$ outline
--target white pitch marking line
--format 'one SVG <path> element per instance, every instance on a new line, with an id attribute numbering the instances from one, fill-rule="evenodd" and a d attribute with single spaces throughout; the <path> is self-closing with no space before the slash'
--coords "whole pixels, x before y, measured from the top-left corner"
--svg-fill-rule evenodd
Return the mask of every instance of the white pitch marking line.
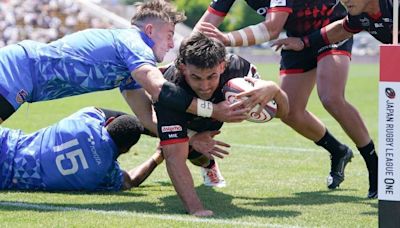
<path id="1" fill-rule="evenodd" d="M 323 150 L 319 149 L 306 148 L 292 147 L 286 147 L 270 145 L 266 146 L 266 145 L 244 144 L 230 143 L 231 146 L 236 147 L 248 148 L 252 149 L 267 150 L 272 150 L 278 152 L 283 152 L 287 151 L 292 152 L 290 151 L 299 152 L 323 152 Z M 147 143 L 145 144 L 144 144 L 141 146 L 148 147 L 153 147 L 155 148 L 156 147 Z M 143 141 L 145 141 L 149 142 L 154 139 L 148 138 L 144 138 Z"/>
<path id="2" fill-rule="evenodd" d="M 276 152 L 290 151 L 301 152 L 323 152 L 322 150 L 318 149 L 305 148 L 291 147 L 270 146 L 261 145 L 247 144 L 236 144 L 232 143 L 234 144 L 229 144 L 233 147 L 237 146 L 238 147 L 254 149 L 267 150 L 272 150 Z"/>
<path id="3" fill-rule="evenodd" d="M 260 223 L 248 222 L 244 222 L 228 220 L 218 219 L 196 218 L 185 217 L 181 216 L 165 215 L 161 215 L 141 213 L 128 211 L 124 210 L 119 211 L 115 210 L 109 210 L 111 211 L 104 210 L 88 209 L 72 207 L 65 207 L 46 205 L 40 205 L 32 203 L 2 201 L 1 201 L 0 202 L 0 206 L 10 206 L 31 209 L 43 210 L 52 211 L 80 211 L 93 213 L 100 214 L 112 215 L 125 216 L 133 216 L 145 218 L 150 218 L 164 220 L 169 220 L 186 222 L 201 223 L 235 225 L 241 226 L 262 227 L 266 227 L 285 228 L 289 227 L 294 228 L 299 228 L 299 226 L 295 226 L 285 225 Z"/>

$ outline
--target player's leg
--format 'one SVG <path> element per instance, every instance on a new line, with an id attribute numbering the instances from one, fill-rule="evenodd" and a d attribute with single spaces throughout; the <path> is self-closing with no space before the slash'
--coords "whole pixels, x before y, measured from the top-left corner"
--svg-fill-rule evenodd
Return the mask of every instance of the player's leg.
<path id="1" fill-rule="evenodd" d="M 349 57 L 345 55 L 327 55 L 318 62 L 317 75 L 317 89 L 319 97 L 324 107 L 340 124 L 349 137 L 353 140 L 357 147 L 363 147 L 371 141 L 368 131 L 359 113 L 345 98 L 345 88 L 347 80 L 350 61 Z"/>
<path id="2" fill-rule="evenodd" d="M 226 182 L 222 175 L 218 165 L 216 161 L 208 158 L 202 154 L 190 148 L 188 158 L 191 163 L 201 168 L 201 172 L 205 186 L 216 187 L 224 187 L 226 186 Z"/>
<path id="3" fill-rule="evenodd" d="M 105 115 L 106 119 L 108 119 L 112 117 L 116 118 L 117 117 L 123 115 L 127 115 L 129 114 L 119 111 L 113 110 L 102 108 L 97 108 L 100 109 Z"/>
<path id="4" fill-rule="evenodd" d="M 11 116 L 15 111 L 14 107 L 0 94 L 0 124 Z"/>
<path id="5" fill-rule="evenodd" d="M 377 167 L 378 161 L 374 146 L 365 124 L 356 108 L 347 101 L 345 97 L 345 87 L 347 82 L 350 59 L 347 55 L 327 55 L 319 60 L 317 72 L 317 86 L 318 94 L 322 103 L 325 108 L 338 122 L 346 133 L 356 145 L 364 159 L 368 168 L 370 185 L 369 190 L 368 197 L 373 198 L 377 196 Z"/>
<path id="6" fill-rule="evenodd" d="M 109 109 L 101 108 L 97 108 L 99 109 L 104 113 L 106 118 L 107 122 L 111 121 L 113 119 L 123 115 L 131 115 L 120 111 L 118 111 Z M 143 124 L 138 120 L 139 123 L 137 124 L 143 126 L 143 131 L 141 133 L 149 136 L 156 137 L 156 135 L 150 131 L 148 129 L 144 128 Z"/>
<path id="7" fill-rule="evenodd" d="M 324 124 L 315 116 L 306 110 L 306 106 L 310 95 L 316 80 L 316 69 L 317 64 L 315 56 L 311 49 L 303 52 L 291 52 L 285 51 L 282 53 L 281 70 L 281 88 L 287 93 L 289 101 L 289 115 L 281 120 L 305 137 L 311 140 L 328 151 L 333 158 L 343 158 L 341 161 L 347 164 L 352 155 L 351 150 L 349 151 L 348 147 L 339 142 L 326 128 Z M 328 183 L 328 188 L 336 188 L 344 179 L 344 165 L 340 172 L 334 172 L 338 174 Z M 333 167 L 338 167 L 335 162 L 331 168 L 331 170 L 337 170 Z"/>
<path id="8" fill-rule="evenodd" d="M 281 120 L 300 134 L 309 139 L 315 142 L 322 138 L 325 132 L 325 127 L 323 123 L 315 116 L 310 112 L 307 111 L 306 108 L 307 103 L 315 82 L 315 70 L 312 70 L 305 73 L 287 74 L 281 76 L 280 86 L 287 94 L 289 102 L 289 113 L 285 118 L 281 118 Z"/>

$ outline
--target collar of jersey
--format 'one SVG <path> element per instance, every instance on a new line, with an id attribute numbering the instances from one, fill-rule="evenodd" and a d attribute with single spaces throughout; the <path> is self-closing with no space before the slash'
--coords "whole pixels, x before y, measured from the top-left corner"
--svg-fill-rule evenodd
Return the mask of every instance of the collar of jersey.
<path id="1" fill-rule="evenodd" d="M 136 29 L 139 33 L 143 41 L 151 48 L 153 47 L 155 43 L 154 44 L 154 40 L 153 42 L 152 39 L 148 36 L 136 26 L 133 26 L 133 29 Z"/>

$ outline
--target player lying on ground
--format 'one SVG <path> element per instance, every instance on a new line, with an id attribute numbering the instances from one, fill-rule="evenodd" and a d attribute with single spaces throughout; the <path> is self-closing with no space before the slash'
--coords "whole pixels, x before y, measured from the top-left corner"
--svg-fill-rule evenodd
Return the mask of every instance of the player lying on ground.
<path id="1" fill-rule="evenodd" d="M 14 130 L 0 127 L 0 189 L 37 190 L 84 190 L 88 191 L 101 190 L 119 191 L 138 186 L 152 171 L 162 159 L 159 153 L 155 153 L 152 157 L 136 168 L 127 172 L 120 168 L 117 160 L 120 155 L 126 153 L 139 139 L 141 134 L 149 134 L 136 117 L 120 112 L 92 107 L 88 107 L 80 110 L 52 125 L 30 134 L 24 134 L 19 130 Z"/>
<path id="2" fill-rule="evenodd" d="M 288 110 L 288 104 L 286 95 L 274 82 L 257 79 L 258 75 L 253 66 L 247 61 L 235 55 L 226 56 L 225 46 L 222 43 L 214 39 L 206 37 L 200 33 L 195 34 L 183 41 L 180 47 L 178 55 L 174 66 L 170 66 L 164 74 L 168 81 L 178 85 L 184 89 L 190 94 L 206 101 L 204 104 L 221 102 L 225 99 L 222 90 L 223 85 L 232 78 L 248 76 L 250 81 L 255 84 L 255 89 L 249 93 L 259 98 L 258 103 L 265 103 L 274 98 L 278 105 L 278 111 L 277 116 L 283 116 L 287 114 Z M 215 162 L 212 158 L 216 151 L 212 151 L 200 153 L 190 149 L 188 141 L 188 129 L 198 132 L 207 131 L 212 131 L 220 129 L 223 123 L 214 119 L 198 117 L 190 114 L 180 113 L 169 108 L 160 103 L 155 103 L 155 110 L 157 115 L 159 135 L 168 173 L 175 189 L 182 201 L 184 206 L 188 213 L 197 216 L 209 216 L 213 215 L 213 211 L 205 209 L 202 204 L 195 191 L 192 176 L 186 164 L 187 157 L 193 162 L 201 162 L 202 166 L 208 168 L 215 166 Z"/>
<path id="3" fill-rule="evenodd" d="M 161 62 L 169 50 L 174 47 L 173 38 L 176 23 L 182 22 L 186 18 L 183 13 L 178 11 L 169 3 L 162 0 L 154 0 L 140 4 L 132 20 L 132 28 L 126 29 L 89 29 L 71 34 L 48 44 L 27 40 L 0 49 L 0 123 L 8 118 L 25 102 L 36 102 L 61 98 L 95 91 L 112 89 L 119 86 L 130 106 L 132 99 L 142 99 L 130 94 L 130 89 L 142 87 L 150 94 L 153 100 L 170 106 L 182 112 L 189 111 L 194 114 L 201 113 L 223 121 L 238 121 L 246 119 L 245 110 L 239 110 L 233 111 L 233 107 L 224 103 L 210 107 L 206 111 L 199 110 L 196 101 L 183 90 L 166 81 L 156 66 L 156 62 Z M 130 87 L 125 86 L 128 82 L 133 82 Z M 141 120 L 146 118 L 137 115 Z M 131 107 L 132 109 L 141 107 Z"/>
<path id="4" fill-rule="evenodd" d="M 0 189 L 33 190 L 83 190 L 88 191 L 105 190 L 116 191 L 129 189 L 140 185 L 163 159 L 159 149 L 146 161 L 130 171 L 121 170 L 117 160 L 120 155 L 126 153 L 139 139 L 141 134 L 155 136 L 144 128 L 136 117 L 121 112 L 92 107 L 88 107 L 80 110 L 55 124 L 32 133 L 25 135 L 19 130 L 14 130 L 0 127 Z M 212 140 L 214 134 L 206 133 L 194 135 L 191 141 L 196 148 L 205 147 L 209 148 L 207 144 L 217 144 L 230 146 L 219 141 Z"/>

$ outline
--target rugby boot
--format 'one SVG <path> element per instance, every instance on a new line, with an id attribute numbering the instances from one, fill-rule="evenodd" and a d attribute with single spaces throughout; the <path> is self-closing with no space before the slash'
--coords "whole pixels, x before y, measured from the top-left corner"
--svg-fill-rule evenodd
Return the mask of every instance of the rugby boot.
<path id="1" fill-rule="evenodd" d="M 367 197 L 370 199 L 374 199 L 378 197 L 378 170 L 376 169 L 374 170 L 369 170 L 369 188 Z"/>
<path id="2" fill-rule="evenodd" d="M 345 175 L 344 174 L 345 168 L 348 163 L 351 162 L 352 156 L 353 158 L 353 153 L 351 149 L 347 147 L 347 149 L 345 153 L 342 157 L 336 158 L 335 158 L 331 156 L 331 170 L 329 175 L 327 179 L 327 187 L 330 189 L 334 189 L 338 187 L 344 180 Z"/>
<path id="3" fill-rule="evenodd" d="M 207 168 L 201 167 L 201 173 L 204 181 L 204 185 L 206 186 L 213 187 L 225 187 L 226 185 L 226 183 L 222 175 L 216 162 L 215 162 L 213 166 L 211 168 Z"/>

